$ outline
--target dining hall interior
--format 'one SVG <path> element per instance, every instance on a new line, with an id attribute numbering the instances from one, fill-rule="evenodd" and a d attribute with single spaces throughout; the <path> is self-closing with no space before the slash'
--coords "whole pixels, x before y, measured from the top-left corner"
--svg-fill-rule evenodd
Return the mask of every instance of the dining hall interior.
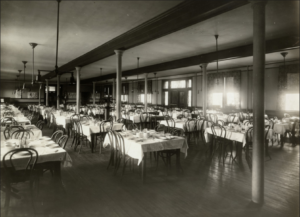
<path id="1" fill-rule="evenodd" d="M 38 1 L 23 1 L 1 1 L 1 76 L 0 83 L 1 119 L 1 216 L 16 217 L 57 217 L 106 216 L 110 217 L 195 216 L 213 217 L 226 216 L 299 217 L 299 1 L 230 0 L 114 1 L 68 1 L 64 0 Z"/>

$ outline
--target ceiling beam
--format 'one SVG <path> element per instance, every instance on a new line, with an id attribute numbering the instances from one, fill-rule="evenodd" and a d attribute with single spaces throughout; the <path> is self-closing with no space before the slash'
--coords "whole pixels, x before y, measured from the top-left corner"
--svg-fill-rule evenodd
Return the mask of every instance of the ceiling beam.
<path id="1" fill-rule="evenodd" d="M 206 0 L 197 1 L 193 0 L 189 0 L 183 2 L 161 14 L 130 30 L 81 56 L 58 68 L 59 72 L 71 71 L 77 66 L 82 67 L 110 56 L 114 54 L 114 50 L 122 48 L 123 49 L 129 49 L 172 33 L 198 23 L 219 15 L 239 7 L 249 4 L 249 1 L 245 0 L 218 1 Z M 55 70 L 43 76 L 42 79 L 47 79 L 55 77 Z"/>
<path id="2" fill-rule="evenodd" d="M 214 62 L 218 59 L 220 61 L 231 59 L 241 58 L 246 57 L 253 56 L 253 45 L 252 44 L 218 51 L 218 54 L 214 52 L 198 55 L 190 57 L 162 63 L 149 66 L 142 67 L 138 69 L 127 70 L 122 72 L 122 77 L 137 75 L 137 74 L 150 73 L 168 70 L 186 67 L 198 65 L 202 63 L 207 63 Z M 284 50 L 299 48 L 299 37 L 289 36 L 287 37 L 279 38 L 266 41 L 266 53 L 272 53 Z M 80 81 L 83 83 L 90 83 L 94 81 L 101 81 L 109 79 L 116 78 L 116 74 L 108 74 L 106 75 L 87 79 Z"/>

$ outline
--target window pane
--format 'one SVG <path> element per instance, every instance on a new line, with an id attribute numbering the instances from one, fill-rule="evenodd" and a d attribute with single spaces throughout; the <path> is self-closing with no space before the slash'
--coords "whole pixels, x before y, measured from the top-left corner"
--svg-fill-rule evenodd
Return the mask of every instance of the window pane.
<path id="1" fill-rule="evenodd" d="M 165 105 L 168 105 L 168 91 L 165 91 Z"/>
<path id="2" fill-rule="evenodd" d="M 222 107 L 223 95 L 222 93 L 213 93 L 212 105 L 218 106 Z"/>
<path id="3" fill-rule="evenodd" d="M 145 103 L 145 94 L 139 94 L 138 98 L 139 100 L 139 102 L 144 103 Z M 147 103 L 152 103 L 152 94 L 147 94 Z"/>
<path id="4" fill-rule="evenodd" d="M 128 95 L 121 95 L 121 101 L 124 102 L 128 102 Z"/>
<path id="5" fill-rule="evenodd" d="M 188 106 L 191 107 L 192 97 L 192 92 L 190 89 L 188 92 Z"/>
<path id="6" fill-rule="evenodd" d="M 170 87 L 173 88 L 186 88 L 186 80 L 180 80 L 178 81 L 171 81 L 171 83 Z"/>
<path id="7" fill-rule="evenodd" d="M 140 94 L 140 102 L 144 103 L 145 97 L 144 99 L 144 94 Z"/>
<path id="8" fill-rule="evenodd" d="M 189 88 L 192 87 L 192 80 L 190 78 L 188 81 L 188 86 Z"/>
<path id="9" fill-rule="evenodd" d="M 227 94 L 227 106 L 235 106 L 239 104 L 239 93 L 235 92 L 230 92 L 228 93 Z"/>
<path id="10" fill-rule="evenodd" d="M 285 109 L 288 110 L 299 111 L 299 94 L 286 94 L 285 97 L 286 98 L 285 101 Z"/>
<path id="11" fill-rule="evenodd" d="M 147 94 L 147 103 L 152 103 L 152 94 Z"/>
<path id="12" fill-rule="evenodd" d="M 163 88 L 166 89 L 170 88 L 169 87 L 169 83 L 170 82 L 166 81 L 165 80 Z"/>

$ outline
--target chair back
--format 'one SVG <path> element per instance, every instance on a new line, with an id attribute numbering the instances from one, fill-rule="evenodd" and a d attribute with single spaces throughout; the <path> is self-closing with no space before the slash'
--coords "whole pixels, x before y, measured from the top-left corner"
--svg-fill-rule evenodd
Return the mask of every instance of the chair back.
<path id="1" fill-rule="evenodd" d="M 36 163 L 38 160 L 38 152 L 35 150 L 31 148 L 21 148 L 19 149 L 15 149 L 8 152 L 3 156 L 2 161 L 4 169 L 4 174 L 2 174 L 6 181 L 10 182 L 8 183 L 13 183 L 25 181 L 29 179 L 31 175 L 34 170 Z M 20 165 L 15 164 L 19 161 L 15 161 L 14 159 L 16 155 L 21 155 L 22 157 L 26 156 L 26 164 L 22 163 L 22 170 L 20 170 Z"/>
<path id="2" fill-rule="evenodd" d="M 167 119 L 165 115 L 165 119 L 167 123 L 168 127 L 175 128 L 175 122 L 173 118 L 169 117 L 167 117 Z"/>
<path id="3" fill-rule="evenodd" d="M 58 130 L 56 131 L 52 134 L 51 139 L 52 140 L 57 143 L 58 141 L 63 135 L 64 134 L 62 130 Z"/>
<path id="4" fill-rule="evenodd" d="M 226 129 L 222 126 L 215 124 L 214 123 L 211 127 L 211 129 L 215 138 L 221 137 L 222 138 L 226 138 Z M 218 133 L 219 132 L 221 133 Z"/>
<path id="5" fill-rule="evenodd" d="M 61 136 L 59 139 L 58 138 L 57 144 L 64 149 L 65 149 L 67 142 L 69 137 L 66 135 Z"/>
<path id="6" fill-rule="evenodd" d="M 189 120 L 185 122 L 184 127 L 184 131 L 187 132 L 191 132 L 196 131 L 197 123 L 195 119 L 189 119 Z"/>
<path id="7" fill-rule="evenodd" d="M 34 135 L 32 131 L 27 129 L 19 129 L 15 131 L 11 134 L 11 138 L 14 139 L 22 139 L 24 138 L 29 139 L 31 134 Z"/>
<path id="8" fill-rule="evenodd" d="M 40 129 L 41 130 L 42 130 L 45 123 L 43 122 L 45 121 L 40 120 L 35 124 L 36 126 L 36 127 Z"/>
<path id="9" fill-rule="evenodd" d="M 216 122 L 218 125 L 225 126 L 225 122 L 222 120 L 217 120 L 217 122 Z"/>
<path id="10" fill-rule="evenodd" d="M 131 122 L 130 121 L 127 125 L 127 130 L 139 129 L 138 128 L 138 127 L 135 123 Z"/>
<path id="11" fill-rule="evenodd" d="M 237 123 L 239 118 L 239 117 L 234 114 L 229 114 L 228 117 L 228 123 Z"/>
<path id="12" fill-rule="evenodd" d="M 109 132 L 107 131 L 112 130 L 113 125 L 112 121 L 106 120 L 108 121 L 102 121 L 99 126 L 100 130 L 100 132 Z"/>
<path id="13" fill-rule="evenodd" d="M 246 133 L 246 143 L 251 143 L 252 142 L 253 134 L 253 127 L 249 127 Z"/>
<path id="14" fill-rule="evenodd" d="M 5 139 L 9 139 L 10 138 L 12 133 L 18 130 L 23 130 L 25 129 L 21 126 L 7 126 L 4 131 L 4 133 L 3 131 Z"/>

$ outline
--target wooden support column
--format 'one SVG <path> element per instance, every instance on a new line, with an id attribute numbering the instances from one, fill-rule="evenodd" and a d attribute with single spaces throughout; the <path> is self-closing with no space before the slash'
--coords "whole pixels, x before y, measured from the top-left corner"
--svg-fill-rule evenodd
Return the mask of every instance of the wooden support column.
<path id="1" fill-rule="evenodd" d="M 147 112 L 147 104 L 149 103 L 147 101 L 148 97 L 147 99 L 148 91 L 148 75 L 149 74 L 145 73 L 145 84 L 144 88 L 145 86 L 144 95 L 144 102 L 145 112 Z"/>
<path id="2" fill-rule="evenodd" d="M 39 84 L 39 107 L 41 103 L 41 92 L 42 84 Z"/>
<path id="3" fill-rule="evenodd" d="M 96 82 L 93 82 L 93 104 L 95 107 L 95 86 Z"/>
<path id="4" fill-rule="evenodd" d="M 80 114 L 80 102 L 81 104 L 80 100 L 81 102 L 80 95 L 80 73 L 81 67 L 75 67 L 76 71 L 76 114 Z"/>
<path id="5" fill-rule="evenodd" d="M 207 70 L 206 72 L 208 64 L 209 63 L 204 63 L 199 66 L 202 66 L 202 95 L 203 93 L 202 98 L 203 104 L 202 109 L 203 111 L 203 115 L 206 116 L 207 104 Z"/>
<path id="6" fill-rule="evenodd" d="M 246 100 L 247 105 L 246 107 L 249 112 L 250 108 L 250 101 L 249 103 L 251 96 L 252 98 L 252 94 L 250 92 L 250 69 L 249 71 L 250 67 L 249 65 L 247 68 L 247 102 Z"/>
<path id="7" fill-rule="evenodd" d="M 113 88 L 112 93 L 112 98 L 115 99 L 116 99 L 116 79 L 113 79 L 113 83 L 112 88 Z M 120 99 L 121 99 L 121 98 L 120 97 Z"/>
<path id="8" fill-rule="evenodd" d="M 121 98 L 122 80 L 122 55 L 124 51 L 125 50 L 115 50 L 116 56 L 117 56 L 116 73 L 117 73 L 116 78 L 117 78 L 116 81 L 117 82 L 116 87 L 116 117 L 117 119 L 122 118 L 121 113 Z"/>
<path id="9" fill-rule="evenodd" d="M 46 90 L 47 88 L 46 95 L 46 106 L 49 106 L 49 80 L 47 79 L 45 79 L 46 83 Z"/>
<path id="10" fill-rule="evenodd" d="M 57 78 L 57 92 L 56 90 L 57 94 L 57 109 L 60 109 L 60 76 L 58 73 Z"/>
<path id="11" fill-rule="evenodd" d="M 253 84 L 255 84 L 255 88 L 253 90 L 253 121 L 253 138 L 252 171 L 252 200 L 254 203 L 261 204 L 264 202 L 264 153 L 265 149 L 264 144 L 264 90 L 265 64 L 265 9 L 266 1 L 250 1 L 252 5 L 253 11 Z"/>

